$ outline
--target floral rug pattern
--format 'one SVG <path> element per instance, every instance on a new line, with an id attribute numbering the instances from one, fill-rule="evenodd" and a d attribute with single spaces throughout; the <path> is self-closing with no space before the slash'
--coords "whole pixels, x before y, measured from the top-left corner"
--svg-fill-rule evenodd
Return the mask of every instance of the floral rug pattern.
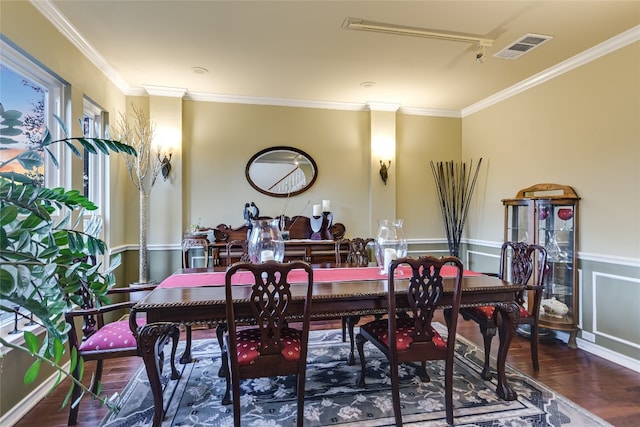
<path id="1" fill-rule="evenodd" d="M 361 365 L 348 366 L 346 362 L 349 350 L 348 343 L 343 343 L 340 330 L 311 331 L 308 356 L 304 416 L 304 426 L 374 427 L 395 425 L 394 421 L 387 362 L 383 355 L 370 344 L 365 345 L 367 365 L 366 388 L 356 387 Z M 485 381 L 480 378 L 482 351 L 459 335 L 456 345 L 456 364 L 454 368 L 454 418 L 457 426 L 609 426 L 605 422 L 516 370 L 509 368 L 507 374 L 519 397 L 517 401 L 507 402 L 497 398 L 495 381 Z M 182 378 L 176 382 L 163 378 L 166 414 L 163 427 L 176 426 L 233 426 L 232 406 L 220 404 L 225 387 L 225 379 L 219 377 L 220 357 L 217 341 L 213 339 L 194 342 L 195 363 L 182 365 Z M 282 427 L 295 425 L 296 403 L 294 392 L 295 380 L 293 376 L 246 380 L 241 383 L 242 426 Z M 414 374 L 418 364 L 402 364 L 400 371 L 403 421 L 406 426 L 446 426 L 443 387 L 444 361 L 427 363 L 430 382 L 423 382 Z M 119 397 L 119 411 L 108 414 L 102 422 L 103 427 L 140 427 L 149 425 L 154 409 L 143 366 Z"/>

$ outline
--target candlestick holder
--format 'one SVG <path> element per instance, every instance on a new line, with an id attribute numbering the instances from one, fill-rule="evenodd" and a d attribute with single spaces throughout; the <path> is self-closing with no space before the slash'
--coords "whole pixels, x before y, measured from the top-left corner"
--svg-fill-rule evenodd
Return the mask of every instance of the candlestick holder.
<path id="1" fill-rule="evenodd" d="M 311 240 L 333 240 L 333 237 L 330 232 L 330 228 L 332 224 L 333 218 L 333 214 L 330 212 L 322 212 L 321 216 L 314 216 L 310 218 L 311 227 L 313 232 L 311 236 Z"/>

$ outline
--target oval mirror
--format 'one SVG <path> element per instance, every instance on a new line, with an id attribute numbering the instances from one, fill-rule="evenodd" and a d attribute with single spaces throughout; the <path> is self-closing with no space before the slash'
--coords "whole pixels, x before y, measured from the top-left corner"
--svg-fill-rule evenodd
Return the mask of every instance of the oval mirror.
<path id="1" fill-rule="evenodd" d="M 247 164 L 245 174 L 250 185 L 259 192 L 275 197 L 286 197 L 300 194 L 312 186 L 317 177 L 317 166 L 314 160 L 304 151 L 292 147 L 278 146 L 265 149 L 255 154 Z"/>

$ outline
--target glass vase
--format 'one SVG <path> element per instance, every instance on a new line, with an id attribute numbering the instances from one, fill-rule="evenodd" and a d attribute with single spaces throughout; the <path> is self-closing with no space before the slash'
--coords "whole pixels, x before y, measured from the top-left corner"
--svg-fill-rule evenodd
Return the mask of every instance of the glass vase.
<path id="1" fill-rule="evenodd" d="M 251 232 L 249 237 L 248 248 L 249 259 L 253 263 L 260 263 L 273 260 L 282 262 L 284 258 L 284 243 L 279 226 L 279 218 L 273 219 L 253 220 Z"/>
<path id="2" fill-rule="evenodd" d="M 407 241 L 404 234 L 403 227 L 403 220 L 399 219 L 391 220 L 384 219 L 379 221 L 379 230 L 375 242 L 375 254 L 378 267 L 380 267 L 380 274 L 388 274 L 388 269 L 390 264 L 394 259 L 407 257 Z"/>

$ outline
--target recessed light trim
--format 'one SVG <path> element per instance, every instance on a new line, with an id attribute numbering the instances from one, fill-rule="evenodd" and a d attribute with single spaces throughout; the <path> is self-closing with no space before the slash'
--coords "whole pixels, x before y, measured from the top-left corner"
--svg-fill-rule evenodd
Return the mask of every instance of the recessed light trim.
<path id="1" fill-rule="evenodd" d="M 194 74 L 203 75 L 205 75 L 209 73 L 209 70 L 203 67 L 192 67 L 191 70 Z"/>

